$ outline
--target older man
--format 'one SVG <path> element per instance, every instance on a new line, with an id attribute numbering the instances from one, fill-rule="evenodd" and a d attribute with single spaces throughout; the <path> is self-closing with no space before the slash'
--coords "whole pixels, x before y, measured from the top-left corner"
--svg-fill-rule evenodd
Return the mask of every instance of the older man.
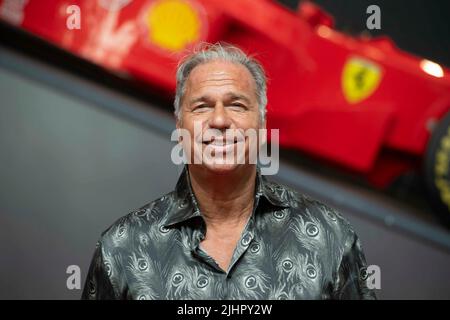
<path id="1" fill-rule="evenodd" d="M 121 218 L 103 233 L 97 245 L 83 294 L 85 299 L 368 299 L 376 297 L 366 286 L 366 268 L 364 256 L 357 236 L 349 224 L 341 215 L 325 205 L 265 178 L 256 164 L 251 162 L 249 155 L 255 146 L 247 136 L 226 133 L 265 129 L 266 81 L 263 69 L 259 63 L 235 47 L 217 44 L 207 46 L 184 59 L 178 68 L 175 107 L 178 128 L 191 134 L 182 143 L 190 155 L 174 191 Z M 244 151 L 245 161 L 237 161 L 239 145 Z M 200 129 L 200 134 L 194 132 L 195 125 Z M 206 149 L 212 157 L 204 157 Z M 222 161 L 231 154 L 231 161 Z M 211 129 L 215 134 L 205 134 Z"/>

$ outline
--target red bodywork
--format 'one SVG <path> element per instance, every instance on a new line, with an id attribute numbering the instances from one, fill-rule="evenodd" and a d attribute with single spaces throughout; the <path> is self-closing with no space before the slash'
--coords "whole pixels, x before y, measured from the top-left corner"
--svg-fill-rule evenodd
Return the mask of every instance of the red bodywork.
<path id="1" fill-rule="evenodd" d="M 254 53 L 263 64 L 270 79 L 268 93 L 268 128 L 280 128 L 280 144 L 334 162 L 368 177 L 377 185 L 385 185 L 398 175 L 412 167 L 415 159 L 420 161 L 425 153 L 432 125 L 440 120 L 450 108 L 450 75 L 448 70 L 437 65 L 430 66 L 439 75 L 426 73 L 423 64 L 431 63 L 397 49 L 389 38 L 358 38 L 345 35 L 333 29 L 333 19 L 310 2 L 304 2 L 297 12 L 291 11 L 275 2 L 267 0 L 244 0 L 234 1 L 212 0 L 30 0 L 0 0 L 0 17 L 44 39 L 116 72 L 125 73 L 144 81 L 164 94 L 172 94 L 175 88 L 175 69 L 184 49 L 188 49 L 201 41 L 213 42 L 223 41 L 237 45 L 249 53 Z M 77 5 L 80 10 L 80 29 L 69 29 L 68 18 L 77 11 L 70 5 Z M 345 78 L 350 86 L 365 93 L 354 99 L 346 95 Z M 361 65 L 369 65 L 369 69 L 361 69 Z M 369 88 L 361 89 L 370 82 Z"/>

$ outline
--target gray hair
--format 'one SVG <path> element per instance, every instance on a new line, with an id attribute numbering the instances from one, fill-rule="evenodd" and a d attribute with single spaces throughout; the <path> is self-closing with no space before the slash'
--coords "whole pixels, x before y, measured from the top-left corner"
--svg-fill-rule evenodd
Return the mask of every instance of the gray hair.
<path id="1" fill-rule="evenodd" d="M 199 48 L 183 59 L 178 66 L 176 74 L 176 92 L 174 101 L 175 115 L 178 120 L 181 110 L 181 102 L 186 90 L 186 81 L 192 70 L 199 65 L 216 60 L 221 60 L 243 65 L 247 68 L 255 81 L 256 87 L 256 93 L 260 115 L 261 123 L 265 120 L 267 100 L 267 88 L 266 84 L 267 80 L 263 67 L 256 59 L 246 54 L 240 49 L 232 45 L 216 43 L 214 44 L 202 43 Z"/>

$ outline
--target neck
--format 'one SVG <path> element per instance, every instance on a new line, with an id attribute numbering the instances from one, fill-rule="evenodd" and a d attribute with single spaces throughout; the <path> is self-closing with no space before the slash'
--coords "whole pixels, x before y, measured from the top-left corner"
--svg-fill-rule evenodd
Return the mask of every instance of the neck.
<path id="1" fill-rule="evenodd" d="M 190 165 L 188 170 L 193 191 L 198 201 L 200 209 L 207 225 L 211 227 L 227 225 L 237 225 L 248 219 L 252 212 L 253 207 L 255 186 L 256 174 L 256 165 L 245 165 L 241 166 L 229 174 L 219 174 L 214 172 L 199 165 Z"/>

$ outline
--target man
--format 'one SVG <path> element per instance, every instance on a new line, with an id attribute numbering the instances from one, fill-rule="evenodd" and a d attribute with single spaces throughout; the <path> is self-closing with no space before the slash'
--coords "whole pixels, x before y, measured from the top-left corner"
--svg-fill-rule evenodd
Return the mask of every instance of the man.
<path id="1" fill-rule="evenodd" d="M 84 299 L 371 299 L 376 297 L 366 286 L 365 260 L 358 238 L 347 221 L 331 208 L 281 185 L 268 181 L 249 157 L 254 145 L 247 136 L 226 133 L 265 129 L 266 81 L 263 69 L 259 63 L 235 47 L 216 44 L 207 46 L 183 60 L 177 71 L 177 87 L 175 101 L 176 127 L 189 133 L 190 138 L 182 141 L 190 163 L 185 166 L 174 191 L 121 218 L 103 233 L 97 245 L 83 294 Z M 245 162 L 238 161 L 238 146 L 243 146 Z M 233 161 L 224 161 L 222 156 L 230 155 Z M 201 128 L 200 135 L 194 129 L 196 125 Z M 212 129 L 214 134 L 205 134 Z"/>

